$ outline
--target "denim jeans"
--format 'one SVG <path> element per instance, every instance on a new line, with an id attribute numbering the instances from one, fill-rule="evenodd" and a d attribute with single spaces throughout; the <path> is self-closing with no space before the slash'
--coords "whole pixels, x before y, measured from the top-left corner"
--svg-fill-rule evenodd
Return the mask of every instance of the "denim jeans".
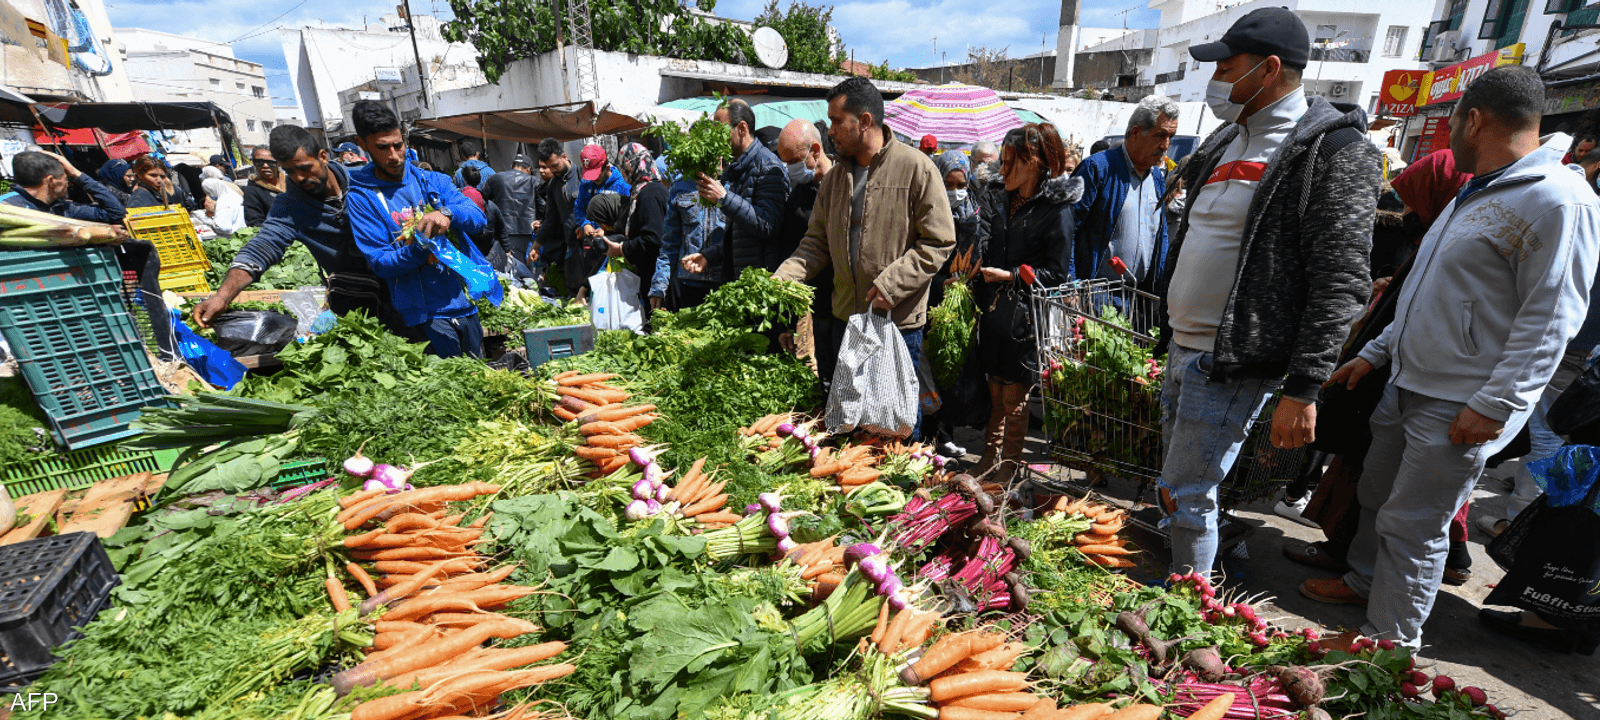
<path id="1" fill-rule="evenodd" d="M 1218 488 L 1238 457 L 1252 423 L 1281 380 L 1249 379 L 1228 383 L 1211 382 L 1212 353 L 1171 345 L 1162 390 L 1162 430 L 1165 448 L 1160 485 L 1169 489 L 1177 511 L 1164 522 L 1170 534 L 1173 555 L 1172 572 L 1184 574 L 1192 570 L 1203 573 L 1211 572 L 1218 547 Z"/>
<path id="2" fill-rule="evenodd" d="M 1565 443 L 1550 429 L 1545 417 L 1556 400 L 1583 371 L 1590 348 L 1579 350 L 1568 348 L 1528 422 L 1531 444 L 1531 449 L 1524 457 L 1505 463 L 1514 481 L 1514 490 L 1506 503 L 1505 518 L 1512 519 L 1541 495 L 1542 491 L 1527 468 L 1528 463 L 1553 456 Z"/>
<path id="3" fill-rule="evenodd" d="M 1361 512 L 1358 531 L 1346 558 L 1352 570 L 1343 577 L 1349 588 L 1368 599 L 1367 624 L 1360 629 L 1368 636 L 1384 638 L 1415 648 L 1421 645 L 1421 628 L 1430 613 L 1443 577 L 1449 546 L 1448 529 L 1458 509 L 1469 499 L 1487 460 L 1506 446 L 1520 429 L 1527 413 L 1512 415 L 1499 439 L 1486 444 L 1466 445 L 1452 443 L 1448 430 L 1465 403 L 1428 397 L 1390 384 L 1370 420 L 1373 437 L 1357 491 Z"/>
<path id="4" fill-rule="evenodd" d="M 411 341 L 417 342 L 424 341 L 430 343 L 426 351 L 441 358 L 447 358 L 465 355 L 479 358 L 483 357 L 483 330 L 479 316 L 475 313 L 461 318 L 433 318 L 424 324 L 408 328 Z"/>

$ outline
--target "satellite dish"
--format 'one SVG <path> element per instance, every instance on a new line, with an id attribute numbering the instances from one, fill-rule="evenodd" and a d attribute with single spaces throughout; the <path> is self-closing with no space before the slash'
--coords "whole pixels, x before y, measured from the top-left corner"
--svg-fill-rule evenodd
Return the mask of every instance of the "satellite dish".
<path id="1" fill-rule="evenodd" d="M 775 69 L 780 69 L 786 64 L 788 57 L 788 51 L 786 42 L 778 32 L 770 27 L 762 26 L 754 32 L 752 40 L 758 60 L 765 66 Z"/>

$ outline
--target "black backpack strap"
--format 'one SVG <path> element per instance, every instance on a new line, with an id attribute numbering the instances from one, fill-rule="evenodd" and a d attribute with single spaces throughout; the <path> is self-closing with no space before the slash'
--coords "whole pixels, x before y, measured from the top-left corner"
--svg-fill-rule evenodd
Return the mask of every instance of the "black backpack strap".
<path id="1" fill-rule="evenodd" d="M 1299 205 L 1299 215 L 1304 216 L 1308 204 L 1312 186 L 1312 179 L 1319 165 L 1324 166 L 1341 150 L 1353 143 L 1364 139 L 1364 133 L 1355 128 L 1346 126 L 1322 134 L 1314 141 L 1310 157 L 1306 165 L 1301 198 Z"/>

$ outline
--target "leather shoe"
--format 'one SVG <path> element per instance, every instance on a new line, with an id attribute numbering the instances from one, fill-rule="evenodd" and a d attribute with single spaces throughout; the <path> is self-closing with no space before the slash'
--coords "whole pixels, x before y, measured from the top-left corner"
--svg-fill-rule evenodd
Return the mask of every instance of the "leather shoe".
<path id="1" fill-rule="evenodd" d="M 1323 569 L 1339 572 L 1349 571 L 1349 567 L 1344 561 L 1327 552 L 1325 544 L 1321 542 L 1317 542 L 1298 546 L 1285 545 L 1282 549 L 1283 555 L 1288 559 L 1297 563 Z"/>
<path id="2" fill-rule="evenodd" d="M 1366 606 L 1368 602 L 1367 598 L 1361 596 L 1348 586 L 1342 578 L 1329 578 L 1325 579 L 1309 579 L 1303 582 L 1299 589 L 1301 594 L 1311 599 L 1330 604 L 1340 604 Z"/>
<path id="3" fill-rule="evenodd" d="M 1479 619 L 1493 629 L 1529 642 L 1563 653 L 1577 653 L 1585 655 L 1593 655 L 1597 648 L 1597 641 L 1593 636 L 1561 629 L 1540 628 L 1522 624 L 1522 611 L 1507 612 L 1483 608 L 1478 613 Z"/>
<path id="4" fill-rule="evenodd" d="M 1442 583 L 1447 585 L 1458 586 L 1464 585 L 1471 578 L 1473 573 L 1470 569 L 1462 569 L 1446 567 L 1443 573 Z"/>

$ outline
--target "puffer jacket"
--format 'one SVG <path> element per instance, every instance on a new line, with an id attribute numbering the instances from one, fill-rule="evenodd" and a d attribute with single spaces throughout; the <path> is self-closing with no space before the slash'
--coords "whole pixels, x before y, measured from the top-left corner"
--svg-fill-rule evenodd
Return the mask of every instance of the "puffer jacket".
<path id="1" fill-rule="evenodd" d="M 758 141 L 752 141 L 750 147 L 725 168 L 722 181 L 727 193 L 720 202 L 720 207 L 727 220 L 727 239 L 732 249 L 731 257 L 724 257 L 719 264 L 707 269 L 716 271 L 718 282 L 732 282 L 746 267 L 767 266 L 770 255 L 777 253 L 781 240 L 784 208 L 789 191 L 786 167 L 775 155 Z"/>
<path id="2" fill-rule="evenodd" d="M 1244 378 L 1284 379 L 1281 391 L 1288 397 L 1314 400 L 1331 373 L 1350 328 L 1370 297 L 1368 262 L 1381 176 L 1381 153 L 1366 137 L 1366 115 L 1357 108 L 1343 113 L 1321 97 L 1312 97 L 1302 118 L 1267 165 L 1250 205 L 1236 278 L 1217 278 L 1232 287 L 1216 338 L 1210 380 L 1229 383 Z M 1171 334 L 1165 299 L 1189 229 L 1189 209 L 1241 127 L 1230 122 L 1219 129 L 1196 151 L 1183 176 L 1191 196 L 1172 241 L 1158 293 L 1162 298 L 1162 324 L 1156 355 L 1164 353 Z"/>
<path id="3" fill-rule="evenodd" d="M 1049 287 L 1070 281 L 1075 222 L 1073 206 L 1084 194 L 1084 180 L 1064 175 L 1044 180 L 1038 193 L 1024 202 L 1014 214 L 1010 212 L 1011 194 L 1006 191 L 1003 179 L 997 175 L 980 180 L 978 244 L 983 256 L 981 266 L 1010 270 L 1013 280 L 1002 283 L 977 282 L 975 295 L 980 313 L 979 356 L 986 373 L 1009 382 L 1030 382 L 1037 374 L 1037 357 L 1029 287 L 1020 276 L 1021 265 L 1031 266 L 1040 284 Z"/>

